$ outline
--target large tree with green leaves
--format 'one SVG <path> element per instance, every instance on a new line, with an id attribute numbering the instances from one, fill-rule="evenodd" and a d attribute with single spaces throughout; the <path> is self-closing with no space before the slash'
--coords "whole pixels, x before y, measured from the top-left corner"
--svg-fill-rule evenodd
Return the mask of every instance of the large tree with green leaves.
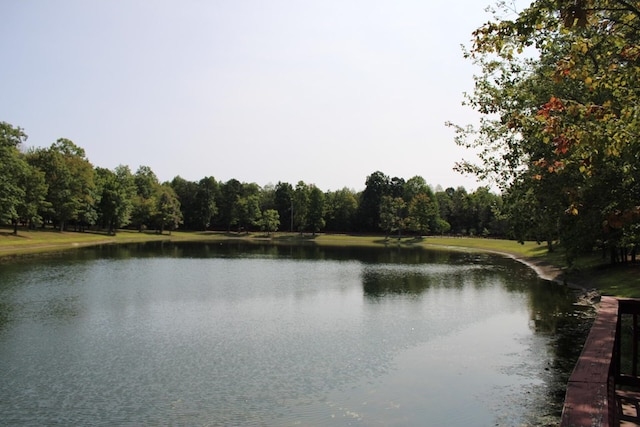
<path id="1" fill-rule="evenodd" d="M 385 231 L 387 237 L 391 234 L 395 232 L 400 236 L 405 226 L 406 218 L 405 212 L 406 204 L 404 200 L 400 197 L 393 197 L 389 195 L 382 196 L 380 207 L 380 228 Z"/>
<path id="2" fill-rule="evenodd" d="M 380 215 L 381 211 L 382 197 L 391 195 L 391 179 L 386 175 L 380 171 L 376 171 L 367 177 L 365 183 L 365 188 L 360 197 L 357 218 L 358 226 L 361 231 L 379 231 L 381 222 Z"/>
<path id="3" fill-rule="evenodd" d="M 354 224 L 358 206 L 357 194 L 348 188 L 344 188 L 336 191 L 330 191 L 325 194 L 325 209 L 326 229 L 332 231 L 348 232 L 354 230 Z"/>
<path id="4" fill-rule="evenodd" d="M 225 227 L 227 231 L 231 231 L 231 228 L 237 226 L 239 221 L 239 215 L 237 202 L 243 193 L 242 183 L 236 179 L 231 179 L 220 185 L 220 199 L 218 215 L 218 219 L 221 225 Z"/>
<path id="5" fill-rule="evenodd" d="M 198 189 L 198 184 L 195 182 L 187 180 L 177 175 L 170 183 L 177 196 L 180 201 L 182 215 L 185 228 L 193 230 L 202 228 L 202 222 L 198 217 L 198 211 L 196 197 Z"/>
<path id="6" fill-rule="evenodd" d="M 260 198 L 258 192 L 252 192 L 238 198 L 236 205 L 238 216 L 238 223 L 240 228 L 247 232 L 260 225 L 260 220 L 262 216 L 262 213 L 260 205 Z"/>
<path id="7" fill-rule="evenodd" d="M 25 160 L 19 149 L 22 143 L 26 140 L 27 136 L 22 129 L 5 122 L 0 122 L 0 223 L 12 223 L 14 227 L 14 234 L 17 234 L 17 228 L 19 219 L 32 220 L 38 217 L 36 210 L 42 200 L 43 192 L 46 188 L 42 175 L 37 169 L 31 167 Z"/>
<path id="8" fill-rule="evenodd" d="M 165 230 L 169 230 L 169 234 L 179 226 L 182 222 L 182 213 L 180 209 L 180 202 L 173 188 L 168 184 L 162 184 L 157 188 L 156 205 L 154 219 L 155 219 L 156 229 L 160 234 L 163 234 Z"/>
<path id="9" fill-rule="evenodd" d="M 324 194 L 316 185 L 310 185 L 309 192 L 308 223 L 308 225 L 314 235 L 325 227 L 325 221 L 324 217 L 325 213 L 325 199 Z"/>
<path id="10" fill-rule="evenodd" d="M 422 177 L 418 176 L 414 176 L 405 182 L 403 190 L 403 198 L 407 206 L 407 225 L 408 229 L 419 234 L 440 233 L 444 231 L 443 225 L 440 219 L 440 214 L 437 200 L 433 192 Z"/>
<path id="11" fill-rule="evenodd" d="M 562 0 L 555 2 L 536 0 L 512 19 L 496 17 L 474 32 L 474 44 L 468 54 L 481 68 L 474 91 L 467 98 L 467 103 L 484 115 L 478 128 L 458 127 L 458 143 L 480 150 L 480 163 L 461 162 L 460 170 L 473 172 L 484 178 L 493 178 L 518 203 L 529 203 L 534 220 L 541 223 L 546 240 L 553 237 L 553 228 L 557 229 L 557 236 L 572 255 L 600 243 L 615 249 L 624 243 L 624 236 L 631 237 L 639 216 L 640 199 L 634 196 L 640 174 L 639 146 L 640 116 L 640 9 L 636 3 L 625 0 Z M 508 16 L 505 3 L 501 3 L 503 16 Z M 525 209 L 517 209 L 520 214 L 527 213 Z"/>
<path id="12" fill-rule="evenodd" d="M 277 210 L 273 209 L 267 209 L 263 211 L 259 221 L 259 223 L 261 230 L 266 232 L 268 236 L 269 235 L 277 230 L 280 225 L 279 215 Z"/>
<path id="13" fill-rule="evenodd" d="M 28 156 L 29 162 L 43 172 L 48 186 L 47 200 L 50 204 L 50 210 L 43 212 L 43 216 L 48 217 L 57 224 L 58 227 L 62 232 L 70 221 L 82 227 L 95 223 L 97 216 L 95 209 L 95 172 L 93 166 L 86 157 L 84 149 L 76 145 L 71 140 L 60 138 L 48 148 L 33 150 Z"/>
<path id="14" fill-rule="evenodd" d="M 106 228 L 109 234 L 115 234 L 117 229 L 129 223 L 133 209 L 133 205 L 136 194 L 136 189 L 134 177 L 128 166 L 120 165 L 112 171 L 105 168 L 96 167 L 96 178 L 98 190 L 98 200 L 97 207 L 99 220 L 102 226 Z"/>
<path id="15" fill-rule="evenodd" d="M 278 182 L 275 187 L 274 201 L 275 207 L 279 214 L 279 218 L 283 229 L 288 229 L 289 231 L 293 231 L 293 222 L 292 218 L 293 210 L 293 195 L 294 191 L 293 187 L 290 183 L 282 182 Z"/>
<path id="16" fill-rule="evenodd" d="M 19 177 L 20 184 L 23 189 L 25 194 L 18 204 L 17 211 L 19 220 L 14 222 L 14 234 L 17 234 L 18 222 L 22 222 L 30 228 L 34 228 L 37 225 L 42 223 L 42 219 L 41 212 L 45 211 L 50 207 L 50 203 L 46 199 L 48 188 L 45 180 L 45 176 L 43 172 L 37 168 L 27 163 L 26 174 Z"/>
<path id="17" fill-rule="evenodd" d="M 310 186 L 303 181 L 299 181 L 296 186 L 293 192 L 293 210 L 292 215 L 293 219 L 294 229 L 302 233 L 307 228 L 308 224 L 309 203 L 310 191 Z"/>
<path id="18" fill-rule="evenodd" d="M 134 182 L 136 190 L 136 194 L 133 199 L 133 203 L 131 219 L 131 224 L 135 226 L 140 232 L 151 226 L 156 215 L 158 189 L 160 185 L 159 181 L 156 175 L 149 166 L 140 166 L 134 175 Z"/>
<path id="19" fill-rule="evenodd" d="M 418 193 L 409 202 L 408 207 L 407 228 L 412 231 L 422 235 L 428 234 L 431 232 L 437 232 L 438 226 L 438 217 L 439 219 L 437 204 L 425 193 Z"/>
<path id="20" fill-rule="evenodd" d="M 207 230 L 211 224 L 213 219 L 218 211 L 216 199 L 218 198 L 219 186 L 214 177 L 204 177 L 198 183 L 195 198 L 194 208 L 196 209 L 195 216 L 194 214 L 195 221 L 203 230 Z"/>

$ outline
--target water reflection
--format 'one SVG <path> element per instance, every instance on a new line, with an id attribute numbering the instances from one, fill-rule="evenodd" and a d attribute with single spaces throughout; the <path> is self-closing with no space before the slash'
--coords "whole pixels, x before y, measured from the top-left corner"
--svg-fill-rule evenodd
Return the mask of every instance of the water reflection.
<path id="1" fill-rule="evenodd" d="M 0 265 L 0 337 L 0 412 L 11 425 L 45 424 L 304 425 L 430 425 L 503 425 L 545 425 L 557 421 L 563 388 L 588 327 L 567 289 L 538 280 L 528 268 L 503 257 L 405 248 L 341 248 L 233 243 L 166 243 L 88 248 L 43 260 L 28 260 Z"/>
<path id="2" fill-rule="evenodd" d="M 132 258 L 173 257 L 204 259 L 213 257 L 234 258 L 245 258 L 249 257 L 303 260 L 355 260 L 372 264 L 391 264 L 395 263 L 408 264 L 430 264 L 453 263 L 463 264 L 473 259 L 486 261 L 486 256 L 444 251 L 428 251 L 418 247 L 335 247 L 319 246 L 312 243 L 295 245 L 285 244 L 268 244 L 257 242 L 231 240 L 207 243 L 203 242 L 158 242 L 136 243 L 124 245 L 106 245 L 87 248 L 62 255 L 84 260 L 106 258 L 125 259 Z"/>

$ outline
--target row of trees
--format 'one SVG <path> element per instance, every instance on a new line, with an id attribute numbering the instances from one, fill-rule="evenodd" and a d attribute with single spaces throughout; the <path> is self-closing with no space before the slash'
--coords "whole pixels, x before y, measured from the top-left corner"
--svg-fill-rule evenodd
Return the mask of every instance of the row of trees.
<path id="1" fill-rule="evenodd" d="M 265 188 L 232 180 L 222 184 L 209 177 L 196 183 L 177 178 L 161 185 L 147 167 L 133 174 L 124 166 L 111 171 L 92 168 L 83 151 L 68 140 L 60 140 L 48 148 L 21 154 L 18 149 L 25 136 L 21 129 L 2 123 L 0 146 L 0 220 L 5 222 L 54 223 L 63 229 L 69 222 L 77 226 L 100 225 L 113 230 L 124 225 L 173 229 L 182 221 L 186 228 L 265 229 L 292 229 L 300 231 L 337 231 L 490 234 L 549 243 L 560 241 L 570 259 L 599 247 L 610 254 L 612 262 L 634 257 L 640 234 L 640 6 L 629 0 L 535 0 L 519 14 L 509 2 L 499 1 L 494 18 L 474 32 L 474 43 L 465 54 L 480 67 L 473 91 L 467 94 L 465 103 L 483 115 L 478 127 L 453 125 L 457 131 L 456 143 L 480 153 L 478 162 L 459 162 L 458 169 L 498 185 L 500 197 L 482 188 L 468 195 L 462 188 L 432 191 L 419 176 L 406 181 L 376 172 L 367 178 L 365 190 L 358 194 L 347 189 L 324 193 L 312 185 L 279 183 Z"/>
<path id="2" fill-rule="evenodd" d="M 435 191 L 419 176 L 406 180 L 396 177 L 391 178 L 379 171 L 367 177 L 364 191 L 356 192 L 347 188 L 324 192 L 314 185 L 300 181 L 295 185 L 284 182 L 262 187 L 254 183 L 243 183 L 235 179 L 219 183 L 214 177 L 205 177 L 195 183 L 177 176 L 171 182 L 161 183 L 149 167 L 142 166 L 134 173 L 126 166 L 119 166 L 112 170 L 92 166 L 83 149 L 66 139 L 60 139 L 49 147 L 20 151 L 26 136 L 22 129 L 0 122 L 0 222 L 14 225 L 15 232 L 20 224 L 31 227 L 52 225 L 61 230 L 71 227 L 82 230 L 88 227 L 103 229 L 111 233 L 124 226 L 142 230 L 149 228 L 162 232 L 182 227 L 190 230 L 263 231 L 270 233 L 279 230 L 316 233 L 320 231 L 343 232 L 370 232 L 426 234 L 465 234 L 502 235 L 506 234 L 505 221 L 499 221 L 496 215 L 503 200 L 483 187 L 470 194 L 462 187 Z"/>
<path id="3" fill-rule="evenodd" d="M 456 126 L 459 145 L 474 148 L 481 153 L 480 163 L 461 162 L 458 168 L 496 181 L 502 191 L 506 213 L 518 239 L 534 238 L 550 243 L 559 239 L 571 260 L 578 254 L 599 247 L 609 254 L 613 262 L 633 258 L 640 239 L 640 57 L 640 8 L 637 1 L 619 0 L 534 0 L 529 7 L 519 13 L 506 2 L 500 2 L 492 20 L 475 31 L 473 45 L 465 54 L 482 69 L 475 82 L 475 90 L 467 96 L 466 103 L 484 115 L 479 126 Z"/>
<path id="4" fill-rule="evenodd" d="M 30 227 L 51 224 L 63 231 L 70 226 L 82 230 L 87 227 L 98 226 L 112 233 L 120 226 L 131 225 L 142 229 L 149 226 L 162 231 L 176 228 L 181 221 L 180 203 L 172 187 L 167 184 L 160 184 L 155 175 L 148 167 L 141 167 L 134 176 L 127 166 L 118 166 L 114 171 L 93 166 L 86 157 L 84 150 L 67 139 L 60 139 L 47 148 L 42 148 L 21 152 L 20 147 L 27 137 L 23 130 L 4 122 L 0 122 L 0 223 L 12 224 L 16 234 L 19 223 Z"/>

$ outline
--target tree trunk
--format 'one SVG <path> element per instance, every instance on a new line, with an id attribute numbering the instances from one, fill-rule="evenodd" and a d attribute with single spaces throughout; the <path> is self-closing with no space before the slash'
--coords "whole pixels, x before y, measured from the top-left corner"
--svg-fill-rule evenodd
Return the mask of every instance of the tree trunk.
<path id="1" fill-rule="evenodd" d="M 611 264 L 616 264 L 617 262 L 617 248 L 615 247 L 611 247 L 610 250 L 610 260 Z"/>

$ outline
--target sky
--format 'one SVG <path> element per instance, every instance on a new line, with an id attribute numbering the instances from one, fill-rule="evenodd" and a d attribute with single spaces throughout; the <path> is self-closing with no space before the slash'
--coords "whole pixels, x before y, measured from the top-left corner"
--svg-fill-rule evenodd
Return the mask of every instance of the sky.
<path id="1" fill-rule="evenodd" d="M 3 58 L 0 70 L 0 120 L 22 128 L 28 136 L 26 147 L 48 147 L 59 138 L 67 138 L 84 149 L 92 165 L 112 169 L 121 164 L 129 166 L 134 173 L 140 165 L 149 166 L 163 182 L 178 176 L 195 182 L 209 175 L 223 182 L 233 178 L 263 186 L 280 182 L 314 184 L 324 191 L 346 188 L 364 190 L 366 177 L 375 172 L 406 179 L 420 175 L 432 186 L 478 188 L 476 179 L 453 171 L 454 163 L 463 159 L 473 159 L 473 154 L 454 144 L 454 131 L 444 125 L 447 120 L 463 125 L 477 121 L 477 113 L 461 105 L 464 92 L 472 91 L 475 66 L 463 58 L 461 44 L 469 46 L 472 31 L 491 18 L 485 10 L 492 0 L 319 0 L 94 0 L 0 0 L 0 50 Z"/>

